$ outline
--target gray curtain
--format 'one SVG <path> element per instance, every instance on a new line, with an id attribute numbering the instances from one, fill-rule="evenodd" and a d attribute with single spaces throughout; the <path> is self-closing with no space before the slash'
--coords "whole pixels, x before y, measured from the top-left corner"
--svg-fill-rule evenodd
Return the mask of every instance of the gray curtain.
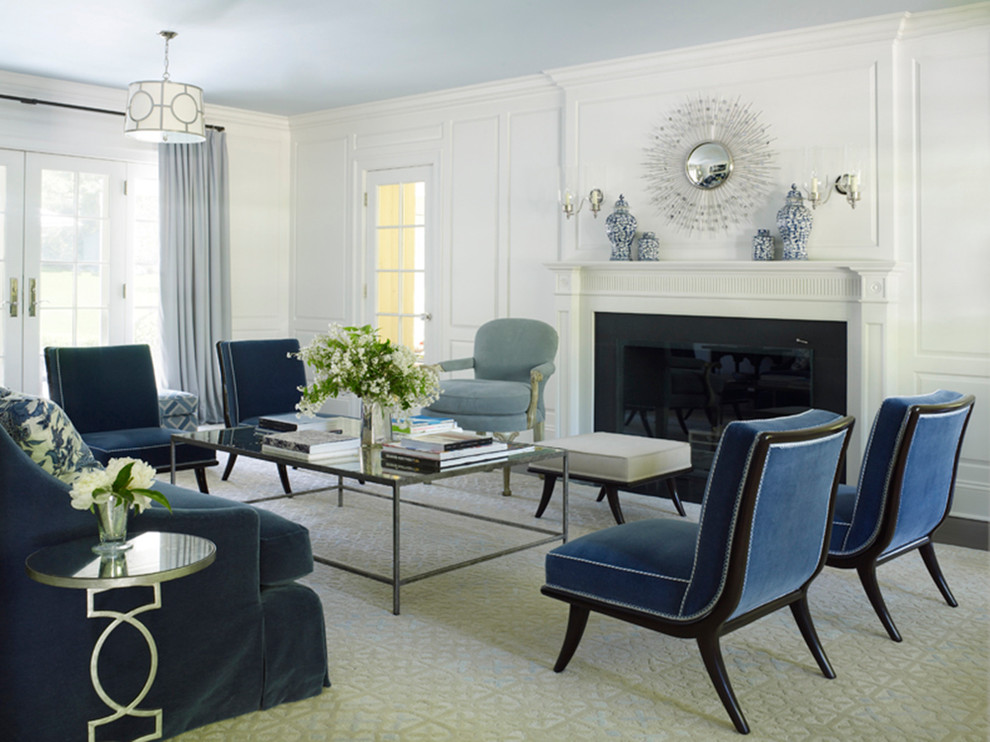
<path id="1" fill-rule="evenodd" d="M 159 144 L 161 252 L 161 289 L 162 293 L 164 374 L 166 386 L 196 394 L 199 399 L 199 423 L 223 422 L 221 385 L 215 353 L 216 341 L 230 338 L 230 313 L 229 217 L 227 159 L 225 133 L 207 129 L 207 140 L 200 144 Z"/>

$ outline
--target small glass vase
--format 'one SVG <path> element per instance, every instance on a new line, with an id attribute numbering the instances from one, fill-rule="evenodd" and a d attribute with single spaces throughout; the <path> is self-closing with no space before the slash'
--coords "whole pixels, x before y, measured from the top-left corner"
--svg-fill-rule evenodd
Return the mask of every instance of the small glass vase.
<path id="1" fill-rule="evenodd" d="M 362 410 L 361 443 L 363 447 L 379 447 L 391 439 L 391 417 L 380 403 L 362 400 Z"/>
<path id="2" fill-rule="evenodd" d="M 94 510 L 97 517 L 100 543 L 92 548 L 93 552 L 103 555 L 110 555 L 119 553 L 131 548 L 131 545 L 127 543 L 127 524 L 129 512 L 129 504 L 111 496 L 107 502 L 94 504 Z"/>

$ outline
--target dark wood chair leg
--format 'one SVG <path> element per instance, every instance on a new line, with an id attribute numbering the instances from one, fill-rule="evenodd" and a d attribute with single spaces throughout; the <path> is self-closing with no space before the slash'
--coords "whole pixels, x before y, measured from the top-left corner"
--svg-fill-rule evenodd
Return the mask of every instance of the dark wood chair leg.
<path id="1" fill-rule="evenodd" d="M 829 662 L 813 624 L 806 596 L 800 600 L 789 604 L 793 616 L 808 647 L 825 677 L 832 679 L 836 677 L 835 673 Z"/>
<path id="2" fill-rule="evenodd" d="M 609 484 L 604 486 L 607 500 L 616 523 L 621 524 L 625 522 L 619 501 L 617 486 Z"/>
<path id="3" fill-rule="evenodd" d="M 606 486 L 601 486 L 596 499 L 596 502 L 600 502 L 604 500 L 606 496 Z"/>
<path id="4" fill-rule="evenodd" d="M 229 476 L 231 473 L 235 462 L 237 458 L 237 454 L 230 453 L 232 454 L 228 454 L 228 458 L 226 466 L 222 475 L 222 481 L 227 481 Z"/>
<path id="5" fill-rule="evenodd" d="M 285 494 L 290 495 L 292 494 L 292 492 L 286 465 L 282 464 L 277 464 L 278 471 L 283 490 Z"/>
<path id="6" fill-rule="evenodd" d="M 540 501 L 534 517 L 541 518 L 548 505 L 553 493 L 557 476 L 558 475 L 549 473 L 544 475 L 544 483 Z"/>
<path id="7" fill-rule="evenodd" d="M 706 669 L 724 707 L 738 732 L 742 734 L 748 734 L 750 730 L 732 689 L 729 681 L 719 645 L 719 636 L 712 634 L 698 636 L 697 641 Z"/>
<path id="8" fill-rule="evenodd" d="M 198 487 L 201 493 L 209 494 L 205 467 L 198 467 L 194 470 Z"/>
<path id="9" fill-rule="evenodd" d="M 876 613 L 891 639 L 898 642 L 903 641 L 887 609 L 878 584 L 876 574 L 876 562 L 857 566 L 857 572 L 869 599 Z"/>
<path id="10" fill-rule="evenodd" d="M 667 478 L 666 483 L 669 494 L 680 516 L 686 516 L 686 512 L 684 508 L 676 488 L 673 478 Z"/>
<path id="11" fill-rule="evenodd" d="M 590 609 L 570 604 L 568 623 L 563 644 L 553 670 L 558 673 L 563 671 L 573 656 L 583 635 L 590 613 Z"/>
<path id="12" fill-rule="evenodd" d="M 936 557 L 933 544 L 929 542 L 918 548 L 923 560 L 933 580 L 940 591 L 947 604 L 952 607 L 957 607 L 958 604 L 951 591 L 942 573 Z"/>

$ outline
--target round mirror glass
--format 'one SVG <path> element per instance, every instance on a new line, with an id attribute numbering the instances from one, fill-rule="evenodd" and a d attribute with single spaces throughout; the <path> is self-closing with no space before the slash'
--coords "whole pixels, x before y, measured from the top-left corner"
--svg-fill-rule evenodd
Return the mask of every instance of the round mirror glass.
<path id="1" fill-rule="evenodd" d="M 729 177 L 733 168 L 732 158 L 726 147 L 717 142 L 704 142 L 693 149 L 689 154 L 685 162 L 685 169 L 688 180 L 696 187 L 708 190 L 716 188 L 724 183 Z"/>

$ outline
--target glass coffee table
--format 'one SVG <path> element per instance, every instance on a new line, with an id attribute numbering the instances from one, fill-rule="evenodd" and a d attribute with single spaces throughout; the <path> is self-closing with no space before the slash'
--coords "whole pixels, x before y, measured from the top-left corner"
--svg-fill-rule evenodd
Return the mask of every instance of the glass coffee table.
<path id="1" fill-rule="evenodd" d="M 359 565 L 348 564 L 314 554 L 314 561 L 391 585 L 393 590 L 393 614 L 400 614 L 400 588 L 413 582 L 492 559 L 560 540 L 566 543 L 568 536 L 568 488 L 569 472 L 566 451 L 546 446 L 511 443 L 505 457 L 434 472 L 413 472 L 391 469 L 381 463 L 380 448 L 358 448 L 353 458 L 344 460 L 307 461 L 262 451 L 260 431 L 253 426 L 177 433 L 172 434 L 172 459 L 171 482 L 175 482 L 175 444 L 187 443 L 231 454 L 268 461 L 289 467 L 325 473 L 336 477 L 337 506 L 344 507 L 344 490 L 389 499 L 392 503 L 392 567 L 390 575 L 373 572 Z M 504 468 L 508 466 L 526 465 L 553 458 L 562 459 L 562 514 L 560 530 L 526 524 L 432 504 L 402 499 L 401 494 L 403 487 Z M 400 565 L 400 530 L 402 506 L 413 506 L 492 523 L 537 534 L 534 540 L 416 574 L 402 575 Z M 330 420 L 330 427 L 338 427 L 346 434 L 359 435 L 360 419 L 341 417 Z M 386 495 L 358 486 L 367 484 L 382 485 L 391 489 L 391 494 Z M 290 495 L 279 495 L 270 499 L 280 499 Z"/>

